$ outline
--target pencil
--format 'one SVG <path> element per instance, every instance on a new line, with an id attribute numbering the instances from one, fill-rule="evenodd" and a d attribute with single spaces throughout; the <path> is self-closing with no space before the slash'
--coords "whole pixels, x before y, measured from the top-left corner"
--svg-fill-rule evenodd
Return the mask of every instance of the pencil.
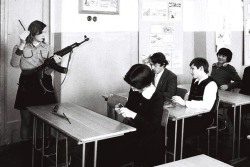
<path id="1" fill-rule="evenodd" d="M 23 27 L 24 31 L 26 30 L 24 26 L 23 25 L 20 20 L 18 20 L 22 27 Z"/>
<path id="2" fill-rule="evenodd" d="M 64 116 L 70 124 L 71 124 L 71 123 L 65 114 L 63 113 Z"/>

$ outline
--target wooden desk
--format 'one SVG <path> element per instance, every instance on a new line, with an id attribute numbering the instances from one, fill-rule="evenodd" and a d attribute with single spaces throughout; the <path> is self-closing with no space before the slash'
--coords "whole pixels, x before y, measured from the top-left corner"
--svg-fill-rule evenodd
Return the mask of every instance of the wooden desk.
<path id="1" fill-rule="evenodd" d="M 174 151 L 174 157 L 173 159 L 175 162 L 176 158 L 176 152 L 177 138 L 178 120 L 180 120 L 182 121 L 181 134 L 181 144 L 180 159 L 182 159 L 183 151 L 183 146 L 184 128 L 184 120 L 187 118 L 199 115 L 204 113 L 209 112 L 209 110 L 197 108 L 188 108 L 184 106 L 180 106 L 178 105 L 174 107 L 168 107 L 168 108 L 164 106 L 164 110 L 168 110 L 170 113 L 169 118 L 171 121 L 175 121 L 175 134 Z"/>
<path id="2" fill-rule="evenodd" d="M 69 118 L 70 123 L 65 119 L 58 116 L 52 113 L 55 104 L 51 105 L 38 106 L 28 107 L 29 110 L 34 117 L 34 118 L 33 135 L 33 152 L 32 150 L 33 155 L 32 158 L 34 162 L 34 147 L 36 135 L 36 125 L 37 119 L 42 120 L 44 128 L 44 123 L 49 125 L 66 136 L 76 140 L 78 144 L 82 144 L 82 166 L 86 165 L 85 164 L 85 144 L 89 142 L 94 142 L 95 144 L 94 162 L 94 166 L 96 166 L 97 145 L 97 141 L 114 137 L 123 135 L 126 133 L 131 132 L 136 130 L 135 128 L 124 124 L 94 112 L 90 110 L 75 104 L 67 103 L 61 103 L 63 104 L 58 104 L 59 108 L 58 109 L 58 113 L 64 113 Z M 42 151 L 43 153 L 44 148 L 43 146 Z M 44 134 L 43 136 L 43 142 L 44 140 Z"/>
<path id="3" fill-rule="evenodd" d="M 225 163 L 215 159 L 203 154 L 200 155 L 184 159 L 169 163 L 157 166 L 158 167 L 234 167 Z"/>
<path id="4" fill-rule="evenodd" d="M 164 126 L 166 125 L 165 121 L 168 114 L 167 114 L 169 111 L 169 120 L 174 121 L 175 121 L 175 136 L 174 147 L 173 158 L 174 162 L 176 159 L 176 155 L 177 137 L 178 121 L 180 120 L 182 121 L 181 134 L 181 146 L 180 155 L 180 159 L 182 159 L 183 153 L 183 144 L 184 126 L 184 122 L 185 118 L 196 116 L 203 113 L 209 112 L 209 110 L 202 109 L 196 108 L 189 108 L 182 106 L 178 105 L 174 107 L 169 107 L 163 106 L 163 115 L 161 125 Z M 114 95 L 126 98 L 127 100 L 128 96 L 128 93 L 118 93 Z M 115 112 L 115 113 L 109 114 L 107 115 L 116 115 L 115 111 L 112 110 L 111 112 Z M 104 100 L 108 100 L 108 96 L 102 96 L 106 99 Z M 113 118 L 115 119 L 118 117 L 116 116 Z M 166 139 L 167 138 L 167 134 L 165 134 Z"/>
<path id="5" fill-rule="evenodd" d="M 234 114 L 233 131 L 233 135 L 232 152 L 232 160 L 237 161 L 240 157 L 240 143 L 241 125 L 241 109 L 242 105 L 250 104 L 250 96 L 241 94 L 239 93 L 235 93 L 235 92 L 219 90 L 219 93 L 220 101 L 231 105 L 234 109 Z M 236 109 L 237 105 L 239 108 L 239 127 L 238 144 L 237 158 L 236 160 L 234 155 L 235 153 L 235 144 L 234 146 L 235 140 L 235 129 L 236 113 Z M 178 87 L 186 89 L 189 91 L 190 87 L 190 84 L 185 84 L 183 85 L 178 85 Z"/>

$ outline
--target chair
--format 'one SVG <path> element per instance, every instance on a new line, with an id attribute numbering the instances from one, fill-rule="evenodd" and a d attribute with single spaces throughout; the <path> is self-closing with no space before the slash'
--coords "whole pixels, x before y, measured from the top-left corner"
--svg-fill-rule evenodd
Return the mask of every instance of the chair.
<path id="1" fill-rule="evenodd" d="M 185 99 L 187 92 L 187 90 L 186 89 L 177 87 L 176 95 L 181 97 L 181 98 Z"/>
<path id="2" fill-rule="evenodd" d="M 117 114 L 114 109 L 115 108 L 115 104 L 116 105 L 119 103 L 123 104 L 125 107 L 126 101 L 127 103 L 127 98 L 125 97 L 113 94 L 110 94 L 108 98 L 107 99 L 107 116 L 110 118 L 117 120 Z"/>
<path id="3" fill-rule="evenodd" d="M 215 147 L 216 151 L 215 149 L 216 152 L 215 155 L 217 158 L 218 144 L 218 113 L 220 100 L 219 97 L 217 97 L 215 103 L 214 114 L 213 122 L 207 129 L 208 139 L 207 137 L 208 143 L 208 156 L 210 153 L 210 130 L 216 129 L 214 130 L 216 130 L 216 134 L 215 138 L 216 136 L 215 141 L 216 139 Z"/>

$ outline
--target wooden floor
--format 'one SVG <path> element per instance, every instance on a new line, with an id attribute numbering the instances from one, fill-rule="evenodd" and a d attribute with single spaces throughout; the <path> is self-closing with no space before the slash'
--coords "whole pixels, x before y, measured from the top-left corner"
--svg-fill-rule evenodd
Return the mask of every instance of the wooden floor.
<path id="1" fill-rule="evenodd" d="M 31 165 L 31 143 L 24 142 L 22 143 L 17 143 L 0 147 L 0 166 L 3 167 L 30 167 Z M 229 163 L 231 159 L 232 154 L 231 143 L 231 139 L 227 136 L 229 135 L 222 134 L 218 137 L 220 138 L 219 145 L 218 159 L 226 163 Z M 246 157 L 247 158 L 243 161 L 239 163 L 233 165 L 233 166 L 238 167 L 250 167 L 250 140 L 244 140 L 242 143 L 242 148 L 241 153 L 242 157 Z M 184 158 L 187 157 L 199 154 L 199 152 L 197 152 L 193 151 L 193 148 L 186 146 L 184 150 Z M 200 140 L 201 150 L 205 152 L 206 152 L 206 148 L 202 148 L 206 146 L 206 137 L 202 138 L 202 136 Z M 80 160 L 79 160 L 72 158 L 72 161 L 79 161 L 77 162 L 79 163 L 73 162 L 71 162 L 71 166 L 81 166 Z M 61 153 L 66 148 L 63 148 L 64 145 L 62 140 L 59 144 L 59 149 Z M 35 167 L 39 167 L 40 165 L 41 159 L 37 158 L 35 160 Z M 50 163 L 45 161 L 44 164 L 45 167 L 49 167 L 54 166 Z M 63 161 L 65 154 L 61 156 L 59 156 L 59 161 Z M 213 149 L 212 151 L 212 155 L 210 156 L 214 156 L 213 153 Z M 189 144 L 191 143 L 187 144 L 185 145 L 191 145 Z M 41 157 L 37 155 L 36 157 Z M 72 152 L 71 150 L 71 154 L 73 155 Z M 76 150 L 78 149 L 80 148 L 76 148 Z"/>

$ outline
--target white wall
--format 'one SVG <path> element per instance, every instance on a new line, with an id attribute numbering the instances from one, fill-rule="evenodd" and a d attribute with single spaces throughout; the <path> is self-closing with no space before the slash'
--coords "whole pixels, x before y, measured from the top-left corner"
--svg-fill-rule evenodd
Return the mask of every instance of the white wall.
<path id="1" fill-rule="evenodd" d="M 78 14 L 78 1 L 66 0 L 63 1 L 52 1 L 51 12 L 51 29 L 54 39 L 55 50 L 58 50 L 67 46 L 75 42 L 79 42 L 83 40 L 85 35 L 89 36 L 89 41 L 74 49 L 72 59 L 65 83 L 62 85 L 61 90 L 58 94 L 62 102 L 72 102 L 84 106 L 102 114 L 106 116 L 106 103 L 101 95 L 108 95 L 112 93 L 124 92 L 129 90 L 129 86 L 123 81 L 123 77 L 132 64 L 138 63 L 138 0 L 120 0 L 120 15 L 82 14 Z M 87 21 L 87 16 L 97 16 L 97 22 Z M 66 65 L 68 56 L 65 56 L 63 64 L 65 66 Z M 62 80 L 64 76 L 63 74 L 61 80 Z"/>

